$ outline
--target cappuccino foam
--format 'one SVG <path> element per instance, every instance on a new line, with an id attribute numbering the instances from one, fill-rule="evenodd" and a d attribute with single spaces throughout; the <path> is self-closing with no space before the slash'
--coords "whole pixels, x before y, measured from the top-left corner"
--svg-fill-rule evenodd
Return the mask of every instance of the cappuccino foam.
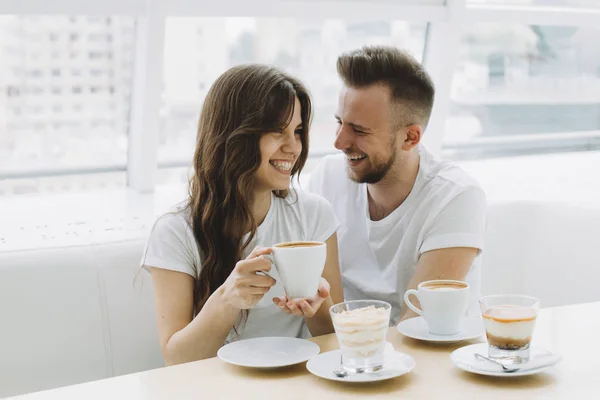
<path id="1" fill-rule="evenodd" d="M 423 285 L 423 288 L 428 290 L 443 291 L 448 291 L 459 290 L 464 289 L 468 287 L 467 284 L 463 283 L 453 282 L 431 282 L 433 283 Z"/>
<path id="2" fill-rule="evenodd" d="M 306 247 L 310 247 L 319 246 L 323 244 L 324 243 L 316 242 L 288 242 L 284 243 L 278 244 L 272 247 L 283 248 L 289 248 Z"/>

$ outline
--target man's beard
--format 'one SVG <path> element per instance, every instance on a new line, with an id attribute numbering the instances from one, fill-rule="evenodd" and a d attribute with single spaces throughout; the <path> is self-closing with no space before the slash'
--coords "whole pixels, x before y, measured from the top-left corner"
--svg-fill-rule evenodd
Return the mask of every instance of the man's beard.
<path id="1" fill-rule="evenodd" d="M 392 148 L 392 153 L 386 162 L 375 162 L 374 165 L 369 165 L 369 169 L 365 172 L 360 175 L 356 174 L 349 170 L 349 178 L 353 181 L 357 183 L 361 183 L 374 184 L 379 182 L 384 179 L 394 164 L 396 157 L 396 150 L 394 145 Z M 371 159 L 367 158 L 367 162 L 371 163 Z"/>

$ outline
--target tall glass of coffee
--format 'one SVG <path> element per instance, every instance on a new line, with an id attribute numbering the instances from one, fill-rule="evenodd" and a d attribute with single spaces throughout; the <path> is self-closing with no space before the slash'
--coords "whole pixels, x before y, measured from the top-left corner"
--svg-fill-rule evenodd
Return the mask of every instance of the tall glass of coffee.
<path id="1" fill-rule="evenodd" d="M 482 297 L 479 301 L 488 343 L 488 353 L 489 358 L 508 364 L 516 364 L 529 361 L 530 345 L 540 305 L 539 298 L 521 295 L 491 295 Z"/>

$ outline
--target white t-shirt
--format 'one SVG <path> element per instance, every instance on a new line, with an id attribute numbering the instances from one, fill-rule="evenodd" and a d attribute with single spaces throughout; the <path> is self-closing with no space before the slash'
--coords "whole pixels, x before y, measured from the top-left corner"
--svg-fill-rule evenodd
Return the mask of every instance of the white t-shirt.
<path id="1" fill-rule="evenodd" d="M 436 160 L 423 146 L 419 146 L 420 164 L 414 187 L 404 202 L 388 216 L 378 221 L 372 221 L 369 216 L 366 184 L 357 184 L 349 179 L 345 154 L 325 157 L 311 174 L 307 189 L 324 197 L 331 202 L 341 225 L 338 236 L 341 272 L 346 300 L 375 299 L 386 301 L 392 305 L 392 323 L 398 322 L 404 306 L 403 297 L 421 254 L 430 250 L 455 247 L 470 247 L 482 250 L 486 219 L 486 197 L 479 185 L 457 166 L 449 162 Z M 468 314 L 478 314 L 477 303 L 480 292 L 480 250 L 465 280 L 471 285 L 471 296 Z"/>
<path id="2" fill-rule="evenodd" d="M 244 252 L 244 258 L 257 246 L 268 247 L 280 242 L 293 241 L 326 241 L 338 229 L 339 224 L 329 203 L 318 195 L 299 191 L 291 190 L 286 199 L 282 199 L 273 195 L 270 208 L 263 222 L 257 229 L 256 235 Z M 197 279 L 200 271 L 194 265 L 201 267 L 203 258 L 196 243 L 191 226 L 189 211 L 180 205 L 177 209 L 160 217 L 155 223 L 147 243 L 145 253 L 141 261 L 141 265 L 182 272 L 188 274 Z M 238 335 L 232 330 L 227 338 L 227 342 L 242 339 L 269 336 L 302 337 L 311 336 L 302 317 L 285 314 L 272 302 L 272 298 L 284 295 L 284 288 L 280 282 L 276 268 L 272 268 L 270 274 L 277 282 L 255 307 L 250 310 L 246 324 L 238 328 Z"/>

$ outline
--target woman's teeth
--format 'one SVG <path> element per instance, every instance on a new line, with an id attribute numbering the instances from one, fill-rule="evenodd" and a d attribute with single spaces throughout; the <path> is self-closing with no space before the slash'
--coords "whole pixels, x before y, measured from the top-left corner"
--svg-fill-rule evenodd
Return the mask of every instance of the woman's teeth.
<path id="1" fill-rule="evenodd" d="M 280 170 L 285 172 L 289 172 L 292 169 L 293 163 L 288 161 L 270 161 L 270 164 L 274 166 L 276 168 Z"/>

